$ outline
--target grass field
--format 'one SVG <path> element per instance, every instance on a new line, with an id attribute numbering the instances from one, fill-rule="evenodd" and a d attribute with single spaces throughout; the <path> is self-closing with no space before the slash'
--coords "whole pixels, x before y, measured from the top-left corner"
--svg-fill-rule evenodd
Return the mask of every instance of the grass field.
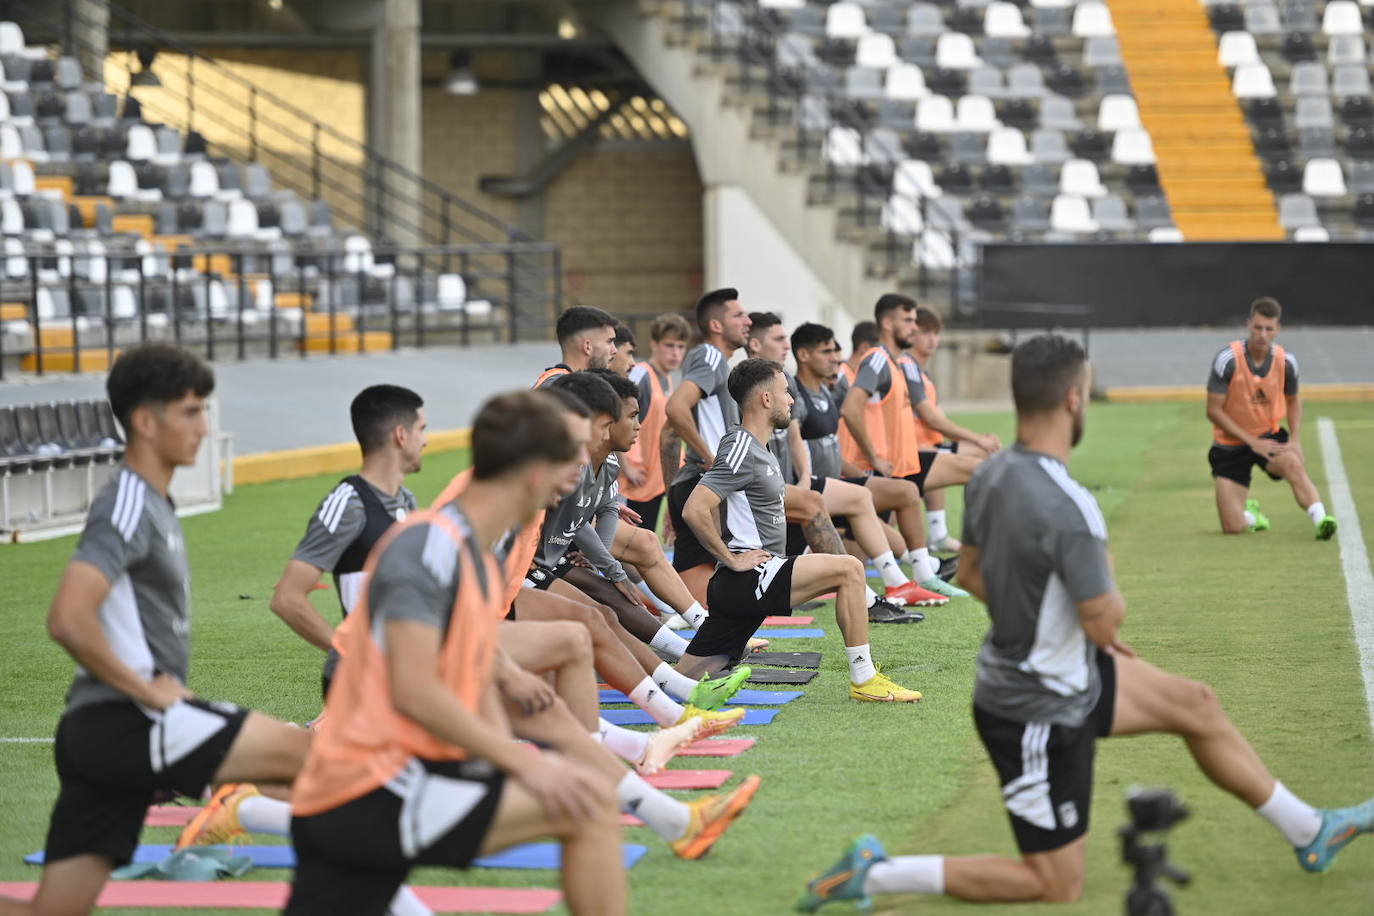
<path id="1" fill-rule="evenodd" d="M 1313 541 L 1311 526 L 1281 484 L 1255 484 L 1275 528 L 1266 534 L 1226 538 L 1218 534 L 1205 456 L 1208 434 L 1198 405 L 1094 406 L 1072 471 L 1095 492 L 1108 519 L 1120 582 L 1131 610 L 1123 635 L 1143 656 L 1173 671 L 1208 680 L 1271 767 L 1295 792 L 1317 805 L 1348 805 L 1374 795 L 1374 754 L 1336 543 Z M 924 690 L 927 698 L 915 707 L 863 706 L 847 701 L 844 657 L 833 618 L 816 611 L 827 637 L 786 647 L 824 649 L 822 674 L 769 726 L 745 730 L 760 742 L 739 759 L 695 762 L 764 775 L 756 802 L 705 861 L 680 863 L 647 830 L 627 830 L 627 840 L 649 844 L 650 854 L 631 874 L 635 912 L 666 916 L 785 913 L 808 875 L 827 865 L 854 834 L 872 830 L 893 852 L 1013 853 L 993 774 L 972 731 L 969 706 L 974 656 L 986 623 L 982 608 L 970 599 L 933 611 L 923 625 L 881 628 L 873 637 L 877 655 L 898 682 Z M 1119 863 L 1114 829 L 1123 822 L 1122 791 L 1131 783 L 1166 784 L 1179 793 L 1195 814 L 1170 837 L 1172 857 L 1195 874 L 1193 886 L 1174 895 L 1181 913 L 1374 913 L 1374 838 L 1353 844 L 1327 877 L 1303 874 L 1279 836 L 1242 805 L 1205 783 L 1177 739 L 1150 737 L 1101 744 L 1085 898 L 1065 913 L 1117 913 L 1129 874 Z M 234 700 L 289 720 L 305 721 L 317 712 L 319 656 L 272 617 L 267 605 L 273 584 L 308 516 L 332 478 L 242 487 L 220 513 L 184 520 L 194 574 L 194 655 L 190 685 L 206 696 Z M 0 596 L 0 736 L 51 736 L 72 665 L 44 635 L 43 619 L 56 578 L 74 542 L 63 540 L 0 550 L 3 590 Z M 39 870 L 20 864 L 22 854 L 40 848 L 56 786 L 49 744 L 0 744 L 0 880 L 36 879 Z M 1334 418 L 1365 533 L 1374 533 L 1374 424 L 1367 404 L 1309 404 L 1304 438 L 1311 472 L 1329 503 L 1314 420 L 1322 414 Z M 553 873 L 425 871 L 415 873 L 416 883 L 555 884 Z M 461 454 L 432 455 L 412 486 L 423 503 L 461 465 Z M 963 905 L 944 900 L 891 897 L 880 912 L 944 912 Z M 981 415 L 967 422 L 1011 438 L 1010 416 Z M 332 593 L 320 593 L 320 606 L 334 615 Z M 260 869 L 253 880 L 290 877 Z M 149 831 L 167 843 L 173 830 Z"/>

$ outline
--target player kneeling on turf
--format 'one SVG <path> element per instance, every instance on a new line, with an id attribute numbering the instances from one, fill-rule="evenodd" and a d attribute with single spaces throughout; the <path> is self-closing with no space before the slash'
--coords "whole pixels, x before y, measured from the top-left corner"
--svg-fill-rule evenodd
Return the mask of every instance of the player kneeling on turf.
<path id="1" fill-rule="evenodd" d="M 733 664 L 745 654 L 748 640 L 769 614 L 788 615 L 796 606 L 831 591 L 837 592 L 836 617 L 846 646 L 851 678 L 850 696 L 856 700 L 914 702 L 922 695 L 895 684 L 876 668 L 868 642 L 868 615 L 865 604 L 866 583 L 862 561 L 844 554 L 809 554 L 797 557 L 785 556 L 784 480 L 777 459 L 767 447 L 774 431 L 790 424 L 792 399 L 780 364 L 753 357 L 738 364 L 729 374 L 728 391 L 740 408 L 742 420 L 722 438 L 713 463 L 689 497 L 681 514 L 700 542 L 718 562 L 708 586 L 709 605 L 716 610 L 703 623 L 677 667 L 691 675 Z"/>
<path id="2" fill-rule="evenodd" d="M 1081 438 L 1091 375 L 1081 346 L 1065 337 L 1045 335 L 1023 342 L 1012 355 L 1012 386 L 1018 421 L 1016 446 L 988 458 L 968 483 L 960 581 L 986 602 L 992 625 L 977 660 L 973 715 L 977 731 L 1000 777 L 1002 795 L 1022 858 L 905 856 L 889 859 L 875 837 L 860 837 L 833 868 L 810 882 L 797 908 L 809 912 L 834 899 L 866 901 L 874 893 L 944 894 L 970 901 L 1073 901 L 1082 893 L 1095 749 L 1098 738 L 1153 733 L 1179 734 L 1207 778 L 1253 808 L 1295 847 L 1300 866 L 1309 871 L 1327 871 L 1338 851 L 1360 833 L 1374 831 L 1374 798 L 1357 807 L 1323 811 L 1312 808 L 1274 779 L 1206 684 L 1166 673 L 1141 659 L 1118 638 L 1126 607 L 1112 576 L 1105 522 L 1092 494 L 1068 475 L 1070 452 Z"/>

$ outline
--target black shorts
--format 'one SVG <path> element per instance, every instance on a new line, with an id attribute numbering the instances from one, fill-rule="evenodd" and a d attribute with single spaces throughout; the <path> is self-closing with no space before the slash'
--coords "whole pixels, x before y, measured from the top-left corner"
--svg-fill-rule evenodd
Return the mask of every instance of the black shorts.
<path id="1" fill-rule="evenodd" d="M 960 442 L 956 440 L 948 441 L 948 440 L 938 444 L 935 451 L 945 453 L 958 454 Z"/>
<path id="2" fill-rule="evenodd" d="M 212 781 L 249 713 L 234 704 L 196 698 L 182 701 L 161 712 L 155 721 L 131 701 L 109 701 L 83 706 L 65 714 L 58 724 L 54 751 L 60 789 L 51 817 L 44 858 L 49 863 L 80 855 L 93 854 L 106 857 L 117 866 L 131 862 L 149 805 L 158 791 L 167 790 L 198 799 Z"/>
<path id="3" fill-rule="evenodd" d="M 466 869 L 478 854 L 494 817 L 504 784 L 504 774 L 482 760 L 433 762 L 414 759 L 388 784 L 330 810 L 315 815 L 293 817 L 291 830 L 297 863 L 285 914 L 386 914 L 390 902 L 414 865 L 432 865 Z"/>
<path id="4" fill-rule="evenodd" d="M 918 452 L 920 464 L 920 470 L 914 474 L 906 475 L 904 479 L 911 481 L 917 486 L 920 494 L 924 497 L 925 491 L 925 482 L 931 468 L 937 459 L 939 452 L 934 450 L 922 450 Z"/>
<path id="5" fill-rule="evenodd" d="M 675 533 L 674 551 L 672 563 L 674 569 L 680 573 L 703 565 L 714 565 L 715 559 L 699 541 L 682 516 L 682 510 L 700 478 L 695 478 L 674 484 L 668 491 L 668 504 L 669 514 Z"/>
<path id="6" fill-rule="evenodd" d="M 554 582 L 565 577 L 572 568 L 571 562 L 566 555 L 558 560 L 552 569 L 534 564 L 527 573 L 524 582 L 524 587 L 532 588 L 546 592 Z"/>
<path id="7" fill-rule="evenodd" d="M 626 500 L 626 505 L 641 516 L 640 526 L 653 532 L 657 530 L 659 517 L 665 494 L 660 494 L 647 501 Z"/>
<path id="8" fill-rule="evenodd" d="M 1081 727 L 1068 727 L 1047 722 L 1022 722 L 1009 720 L 975 707 L 973 712 L 977 730 L 999 776 L 1004 800 L 1017 843 L 1021 853 L 1044 853 L 1060 848 L 1087 834 L 1092 796 L 1095 741 L 1110 734 L 1116 699 L 1116 677 L 1113 657 L 1098 651 L 1102 690 L 1098 701 Z"/>
<path id="9" fill-rule="evenodd" d="M 1214 444 L 1209 451 L 1208 456 L 1212 476 L 1228 479 L 1248 488 L 1251 483 L 1253 467 L 1258 466 L 1273 480 L 1278 481 L 1283 478 L 1267 471 L 1267 461 L 1246 446 L 1223 446 Z M 1266 433 L 1259 438 L 1285 443 L 1290 439 L 1287 429 L 1281 429 L 1276 433 Z"/>
<path id="10" fill-rule="evenodd" d="M 714 572 L 707 589 L 708 605 L 712 610 L 689 645 L 686 653 L 699 657 L 726 655 L 733 664 L 745 655 L 748 642 L 768 615 L 791 615 L 791 585 L 795 556 L 771 558 L 753 569 L 738 572 L 722 567 Z"/>

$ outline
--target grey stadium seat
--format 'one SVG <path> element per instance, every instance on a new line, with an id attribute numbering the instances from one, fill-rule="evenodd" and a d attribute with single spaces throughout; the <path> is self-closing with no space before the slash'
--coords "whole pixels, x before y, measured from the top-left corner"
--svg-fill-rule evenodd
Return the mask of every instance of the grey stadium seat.
<path id="1" fill-rule="evenodd" d="M 1289 230 L 1300 228 L 1306 226 L 1316 226 L 1321 225 L 1315 201 L 1304 193 L 1284 194 L 1279 201 L 1279 220 L 1282 227 Z"/>
<path id="2" fill-rule="evenodd" d="M 1111 232 L 1129 233 L 1135 231 L 1137 224 L 1129 217 L 1125 202 L 1118 195 L 1110 194 L 1092 202 L 1093 215 L 1101 229 Z"/>
<path id="3" fill-rule="evenodd" d="M 1050 205 L 1048 199 L 1026 195 L 1016 199 L 1013 205 L 1012 214 L 1012 224 L 1015 229 L 1030 232 L 1044 232 L 1050 229 Z"/>

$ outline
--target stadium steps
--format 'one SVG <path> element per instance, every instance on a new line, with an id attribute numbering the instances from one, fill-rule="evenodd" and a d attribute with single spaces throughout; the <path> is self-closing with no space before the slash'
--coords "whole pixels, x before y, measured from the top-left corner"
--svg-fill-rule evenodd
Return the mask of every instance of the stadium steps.
<path id="1" fill-rule="evenodd" d="M 364 331 L 360 336 L 354 329 L 346 333 L 338 332 L 331 342 L 326 323 L 324 333 L 308 334 L 300 345 L 305 352 L 322 353 L 334 352 L 341 353 L 377 352 L 393 349 L 393 335 L 388 331 Z"/>
<path id="2" fill-rule="evenodd" d="M 28 314 L 28 308 L 26 303 L 20 302 L 5 302 L 0 304 L 0 321 L 23 321 L 27 320 Z"/>
<path id="3" fill-rule="evenodd" d="M 104 372 L 109 370 L 111 363 L 111 353 L 104 347 L 82 347 L 78 349 L 72 346 L 73 337 L 70 329 L 43 328 L 40 332 L 44 339 L 42 355 L 42 367 L 45 372 Z M 20 359 L 20 366 L 23 371 L 34 372 L 39 368 L 38 352 L 29 352 Z M 66 330 L 65 344 L 50 344 L 46 342 L 54 332 Z M 115 358 L 120 354 L 117 349 L 114 353 Z"/>
<path id="4" fill-rule="evenodd" d="M 1188 241 L 1283 239 L 1273 198 L 1267 187 L 1248 127 L 1232 94 L 1225 70 L 1217 62 L 1216 42 L 1204 6 L 1193 0 L 1113 0 L 1110 8 L 1143 123 L 1153 139 L 1160 179 L 1177 225 Z"/>

